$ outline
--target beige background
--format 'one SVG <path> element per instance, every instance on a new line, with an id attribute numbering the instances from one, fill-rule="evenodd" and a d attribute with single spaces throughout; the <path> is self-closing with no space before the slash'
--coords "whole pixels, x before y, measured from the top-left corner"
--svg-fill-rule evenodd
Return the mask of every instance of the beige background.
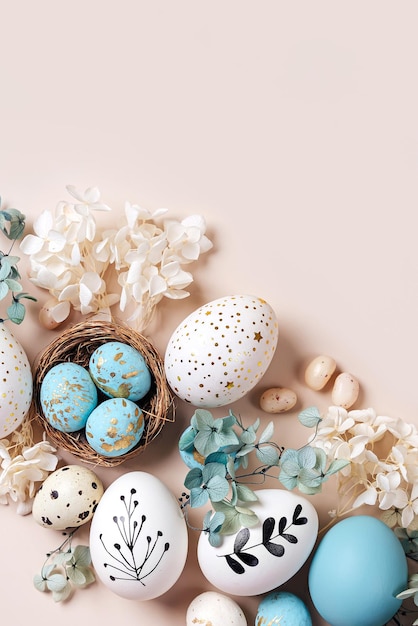
<path id="1" fill-rule="evenodd" d="M 205 215 L 215 247 L 195 266 L 192 296 L 181 303 L 165 303 L 148 333 L 162 353 L 173 329 L 195 307 L 225 294 L 246 293 L 263 296 L 277 312 L 280 330 L 277 353 L 262 383 L 233 408 L 249 421 L 260 415 L 257 398 L 265 387 L 283 385 L 295 388 L 300 399 L 294 412 L 275 418 L 277 443 L 286 446 L 304 443 L 306 434 L 297 427 L 297 411 L 314 403 L 324 410 L 330 402 L 330 392 L 312 393 L 303 384 L 303 366 L 318 353 L 332 354 L 340 367 L 359 377 L 362 390 L 357 407 L 374 407 L 377 411 L 417 423 L 417 381 L 418 257 L 416 252 L 418 167 L 417 4 L 413 2 L 270 1 L 178 1 L 58 2 L 3 2 L 0 9 L 0 193 L 4 202 L 27 213 L 29 224 L 43 208 L 52 208 L 66 196 L 65 185 L 99 186 L 104 201 L 117 209 L 126 199 L 154 209 L 165 205 L 176 218 L 198 213 Z M 31 577 L 40 569 L 45 553 L 59 543 L 60 536 L 37 526 L 29 517 L 18 517 L 12 506 L 1 508 L 0 594 L 16 624 L 54 622 L 67 626 L 80 622 L 183 626 L 188 603 L 199 593 L 210 588 L 198 570 L 195 557 L 196 536 L 191 532 L 189 561 L 179 582 L 164 597 L 144 603 L 127 602 L 111 594 L 99 583 L 78 593 L 66 604 L 54 604 L 50 596 L 35 591 Z M 120 473 L 138 468 L 154 473 L 179 495 L 186 470 L 178 458 L 176 439 L 190 418 L 190 408 L 178 404 L 177 423 L 166 428 L 158 441 L 137 460 L 100 474 L 107 485 Z M 15 330 L 32 363 L 56 333 L 40 332 L 36 312 L 48 295 L 38 291 L 39 304 L 32 306 L 23 325 Z M 307 600 L 306 571 L 284 586 Z M 252 625 L 260 598 L 236 598 Z M 314 499 L 322 521 L 327 519 L 328 502 L 327 493 Z M 312 610 L 314 626 L 324 624 Z"/>

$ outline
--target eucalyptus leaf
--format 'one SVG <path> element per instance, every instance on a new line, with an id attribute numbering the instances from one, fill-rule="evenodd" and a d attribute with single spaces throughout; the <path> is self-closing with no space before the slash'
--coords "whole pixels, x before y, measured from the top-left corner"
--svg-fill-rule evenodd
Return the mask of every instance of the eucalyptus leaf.
<path id="1" fill-rule="evenodd" d="M 7 309 L 7 313 L 9 318 L 13 323 L 20 324 L 24 320 L 26 311 L 24 305 L 18 301 L 13 301 L 11 305 Z"/>

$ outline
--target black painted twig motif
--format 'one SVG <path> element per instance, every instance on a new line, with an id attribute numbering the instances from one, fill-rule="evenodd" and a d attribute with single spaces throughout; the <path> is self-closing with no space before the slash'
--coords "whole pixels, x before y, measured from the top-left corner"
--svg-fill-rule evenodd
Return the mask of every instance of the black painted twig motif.
<path id="1" fill-rule="evenodd" d="M 299 503 L 295 508 L 290 524 L 284 515 L 279 520 L 276 535 L 273 535 L 276 523 L 275 518 L 271 517 L 265 519 L 262 528 L 262 541 L 253 545 L 247 546 L 250 536 L 250 532 L 248 528 L 242 528 L 237 534 L 234 543 L 234 549 L 231 553 L 219 556 L 225 558 L 230 568 L 237 574 L 241 574 L 245 573 L 245 566 L 254 567 L 258 565 L 259 559 L 253 554 L 248 551 L 258 546 L 263 545 L 266 550 L 273 556 L 280 557 L 284 555 L 285 549 L 283 543 L 275 543 L 273 540 L 279 537 L 290 544 L 295 544 L 299 541 L 295 535 L 288 532 L 292 526 L 298 526 L 306 524 L 309 520 L 305 517 L 301 517 L 302 507 Z"/>
<path id="2" fill-rule="evenodd" d="M 100 534 L 100 540 L 106 552 L 113 562 L 105 562 L 104 567 L 110 569 L 109 580 L 127 580 L 138 581 L 145 586 L 144 579 L 156 570 L 164 555 L 170 549 L 170 545 L 167 541 L 162 545 L 161 540 L 163 534 L 159 529 L 154 540 L 148 534 L 143 542 L 144 546 L 140 559 L 135 551 L 135 547 L 145 529 L 146 516 L 142 514 L 139 520 L 133 518 L 139 503 L 134 497 L 137 489 L 131 488 L 128 502 L 123 494 L 119 498 L 124 504 L 127 515 L 114 516 L 113 521 L 117 526 L 122 542 L 116 542 L 110 548 L 105 544 L 103 533 Z"/>

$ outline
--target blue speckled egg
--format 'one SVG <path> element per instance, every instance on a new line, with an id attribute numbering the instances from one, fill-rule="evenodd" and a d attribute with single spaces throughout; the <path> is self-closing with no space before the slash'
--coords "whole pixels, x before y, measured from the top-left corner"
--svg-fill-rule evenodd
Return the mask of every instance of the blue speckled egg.
<path id="1" fill-rule="evenodd" d="M 89 361 L 89 368 L 90 374 L 98 388 L 108 397 L 115 397 L 126 398 L 133 401 L 137 401 L 144 397 L 150 389 L 152 381 L 151 374 L 142 354 L 130 345 L 116 341 L 112 341 L 102 344 L 92 354 Z"/>
<path id="2" fill-rule="evenodd" d="M 100 403 L 88 417 L 85 428 L 86 439 L 92 448 L 99 454 L 106 457 L 116 457 L 125 454 L 138 444 L 144 431 L 144 419 L 142 411 L 135 403 L 128 399 L 122 398 L 111 398 Z"/>
<path id="3" fill-rule="evenodd" d="M 45 375 L 40 385 L 40 401 L 44 417 L 56 429 L 64 433 L 75 432 L 84 428 L 88 417 L 97 405 L 98 399 L 97 389 L 87 370 L 83 367 L 73 362 L 65 362 L 54 365 Z"/>
<path id="4" fill-rule="evenodd" d="M 304 602 L 297 596 L 289 592 L 281 591 L 276 591 L 267 595 L 259 604 L 255 622 L 255 626 L 259 626 L 271 624 L 280 624 L 280 626 L 312 626 L 312 621 L 308 610 Z"/>
<path id="5" fill-rule="evenodd" d="M 403 602 L 395 596 L 407 587 L 408 575 L 407 559 L 401 544 L 394 532 L 379 519 L 366 515 L 350 516 L 337 523 L 326 533 L 315 551 L 309 571 L 308 583 L 312 601 L 319 614 L 328 622 L 334 626 L 382 626 L 391 620 Z"/>

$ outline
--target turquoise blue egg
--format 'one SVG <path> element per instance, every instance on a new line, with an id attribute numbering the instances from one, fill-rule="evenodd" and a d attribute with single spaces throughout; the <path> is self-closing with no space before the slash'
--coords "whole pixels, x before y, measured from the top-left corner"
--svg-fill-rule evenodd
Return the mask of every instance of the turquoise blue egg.
<path id="1" fill-rule="evenodd" d="M 131 346 L 117 341 L 113 341 L 102 344 L 92 354 L 89 361 L 89 368 L 90 374 L 98 388 L 108 397 L 120 397 L 135 401 L 142 399 L 150 390 L 152 382 L 151 374 L 143 355 L 137 350 Z"/>
<path id="2" fill-rule="evenodd" d="M 40 402 L 45 419 L 56 429 L 66 433 L 75 432 L 84 428 L 88 417 L 97 405 L 98 401 L 97 389 L 88 371 L 83 367 L 73 362 L 64 362 L 55 365 L 48 370 L 41 383 L 40 390 Z"/>
<path id="3" fill-rule="evenodd" d="M 142 410 L 131 400 L 123 398 L 112 398 L 102 402 L 92 411 L 87 420 L 85 427 L 86 440 L 93 449 L 99 454 L 106 457 L 118 457 L 128 452 L 138 444 L 144 431 L 144 418 Z"/>
<path id="4" fill-rule="evenodd" d="M 406 557 L 400 542 L 392 530 L 380 520 L 371 516 L 360 515 L 347 518 L 335 524 L 324 536 L 314 554 L 309 571 L 308 579 L 309 589 L 312 601 L 319 614 L 328 622 L 334 626 L 384 626 L 395 614 L 403 603 L 395 596 L 407 587 L 408 577 L 408 569 Z"/>
<path id="5" fill-rule="evenodd" d="M 312 622 L 310 614 L 304 602 L 297 596 L 289 592 L 281 591 L 277 591 L 268 594 L 259 604 L 255 622 L 256 626 L 281 624 L 279 626 L 312 626 Z"/>

